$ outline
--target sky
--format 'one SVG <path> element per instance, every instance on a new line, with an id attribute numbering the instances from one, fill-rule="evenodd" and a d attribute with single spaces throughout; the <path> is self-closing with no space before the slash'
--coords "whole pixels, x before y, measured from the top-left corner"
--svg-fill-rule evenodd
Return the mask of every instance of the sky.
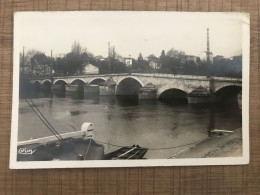
<path id="1" fill-rule="evenodd" d="M 50 56 L 51 50 L 53 50 L 53 55 L 69 53 L 73 42 L 77 41 L 90 52 L 96 56 L 99 55 L 106 57 L 108 53 L 108 42 L 113 46 L 118 54 L 124 57 L 132 56 L 136 59 L 141 51 L 144 58 L 151 54 L 160 56 L 162 49 L 166 52 L 172 48 L 183 51 L 188 55 L 200 56 L 201 52 L 206 51 L 207 35 L 207 28 L 209 28 L 210 42 L 210 49 L 213 53 L 213 56 L 222 55 L 228 58 L 242 53 L 242 31 L 243 15 L 236 13 L 201 13 L 169 12 L 116 12 L 108 11 L 104 12 L 98 11 L 90 12 L 21 12 L 15 14 L 15 23 L 14 38 L 20 51 L 25 47 L 25 52 L 31 49 L 39 50 Z"/>

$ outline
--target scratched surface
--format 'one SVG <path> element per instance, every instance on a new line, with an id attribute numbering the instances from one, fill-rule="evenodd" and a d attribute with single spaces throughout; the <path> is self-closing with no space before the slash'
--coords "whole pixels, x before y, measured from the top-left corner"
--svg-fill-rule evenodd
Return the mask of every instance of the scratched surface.
<path id="1" fill-rule="evenodd" d="M 0 194 L 104 194 L 217 194 L 260 194 L 260 128 L 259 124 L 260 118 L 259 103 L 260 99 L 259 70 L 260 16 L 260 5 L 259 0 L 157 0 L 132 0 L 128 1 L 110 0 L 23 0 L 1 0 L 0 3 Z M 240 12 L 249 12 L 251 25 L 250 70 L 250 142 L 251 151 L 250 164 L 242 166 L 212 166 L 190 167 L 125 168 L 87 169 L 64 169 L 42 170 L 9 170 L 9 144 L 10 136 L 12 84 L 13 14 L 16 11 L 53 11 L 56 10 L 65 11 L 74 10 L 129 10 L 164 11 L 197 11 Z"/>

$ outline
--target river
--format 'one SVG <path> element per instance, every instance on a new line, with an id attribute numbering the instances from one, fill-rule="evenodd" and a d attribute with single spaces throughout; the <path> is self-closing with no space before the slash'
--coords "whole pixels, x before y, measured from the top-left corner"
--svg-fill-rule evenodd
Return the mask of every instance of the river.
<path id="1" fill-rule="evenodd" d="M 233 130 L 242 126 L 242 117 L 241 112 L 237 102 L 216 104 L 200 104 L 195 105 L 170 101 L 152 100 L 139 100 L 135 98 L 131 98 L 98 96 L 94 98 L 87 99 L 67 96 L 68 97 L 59 97 L 52 95 L 50 96 L 33 98 L 34 103 L 59 133 L 62 133 L 81 130 L 80 129 L 83 122 L 89 122 L 94 123 L 94 128 L 95 140 L 115 145 L 122 146 L 137 144 L 141 146 L 150 148 L 144 158 L 153 159 L 165 159 L 190 146 L 185 144 L 197 142 L 208 137 L 210 129 L 222 129 Z M 19 120 L 18 141 L 47 136 L 52 135 L 51 133 L 37 117 L 33 112 L 24 99 L 20 99 L 19 104 Z M 105 144 L 105 153 L 116 150 L 118 147 Z M 163 149 L 163 148 L 175 147 L 170 149 Z M 187 145 L 180 147 L 174 146 Z"/>

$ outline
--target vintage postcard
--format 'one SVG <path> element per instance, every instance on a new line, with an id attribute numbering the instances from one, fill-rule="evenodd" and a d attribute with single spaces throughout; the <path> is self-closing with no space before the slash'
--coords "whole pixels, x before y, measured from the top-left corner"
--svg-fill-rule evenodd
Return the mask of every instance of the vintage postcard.
<path id="1" fill-rule="evenodd" d="M 10 163 L 10 168 L 17 169 L 50 168 L 163 166 L 212 165 L 249 164 L 249 13 L 207 13 L 163 12 L 77 11 L 75 12 L 17 12 L 14 16 L 13 98 Z"/>

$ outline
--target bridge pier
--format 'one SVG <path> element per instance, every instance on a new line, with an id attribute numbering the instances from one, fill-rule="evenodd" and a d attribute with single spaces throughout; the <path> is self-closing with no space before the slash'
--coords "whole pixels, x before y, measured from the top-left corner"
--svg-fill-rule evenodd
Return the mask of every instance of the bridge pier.
<path id="1" fill-rule="evenodd" d="M 150 100 L 158 99 L 157 96 L 157 91 L 158 89 L 151 83 L 149 83 L 143 87 L 139 89 L 138 95 L 138 99 L 143 100 L 143 99 Z"/>
<path id="2" fill-rule="evenodd" d="M 40 89 L 40 91 L 44 93 L 45 94 L 49 94 L 51 91 L 51 87 L 46 85 L 42 85 Z"/>
<path id="3" fill-rule="evenodd" d="M 188 103 L 192 104 L 209 103 L 217 103 L 221 101 L 221 98 L 215 95 L 213 95 L 211 91 L 209 91 L 202 87 L 199 87 L 195 89 L 195 90 L 188 94 Z"/>
<path id="4" fill-rule="evenodd" d="M 51 88 L 52 91 L 65 91 L 65 85 L 53 85 Z"/>
<path id="5" fill-rule="evenodd" d="M 58 97 L 65 97 L 65 85 L 53 85 L 52 87 L 51 85 L 51 90 L 52 94 Z"/>
<path id="6" fill-rule="evenodd" d="M 100 94 L 100 90 L 99 92 L 100 88 L 99 90 L 99 85 L 85 85 L 84 88 L 84 97 L 97 96 Z"/>
<path id="7" fill-rule="evenodd" d="M 111 78 L 102 83 L 99 87 L 99 92 L 100 96 L 112 96 L 116 95 L 116 89 L 115 91 L 116 86 L 116 82 Z"/>
<path id="8" fill-rule="evenodd" d="M 194 104 L 209 103 L 217 103 L 221 101 L 221 98 L 218 97 L 214 95 L 210 95 L 208 96 L 188 96 L 188 103 L 190 104 Z"/>
<path id="9" fill-rule="evenodd" d="M 78 85 L 66 85 L 66 92 L 74 92 L 83 91 L 83 87 Z"/>
<path id="10" fill-rule="evenodd" d="M 79 98 L 77 97 L 83 98 L 84 96 L 83 97 L 84 93 L 84 86 L 80 85 L 66 85 L 65 90 L 66 88 L 66 96 L 75 97 L 76 97 Z"/>
<path id="11" fill-rule="evenodd" d="M 103 85 L 99 87 L 99 92 L 100 96 L 111 96 L 115 95 L 115 86 L 103 86 Z"/>

